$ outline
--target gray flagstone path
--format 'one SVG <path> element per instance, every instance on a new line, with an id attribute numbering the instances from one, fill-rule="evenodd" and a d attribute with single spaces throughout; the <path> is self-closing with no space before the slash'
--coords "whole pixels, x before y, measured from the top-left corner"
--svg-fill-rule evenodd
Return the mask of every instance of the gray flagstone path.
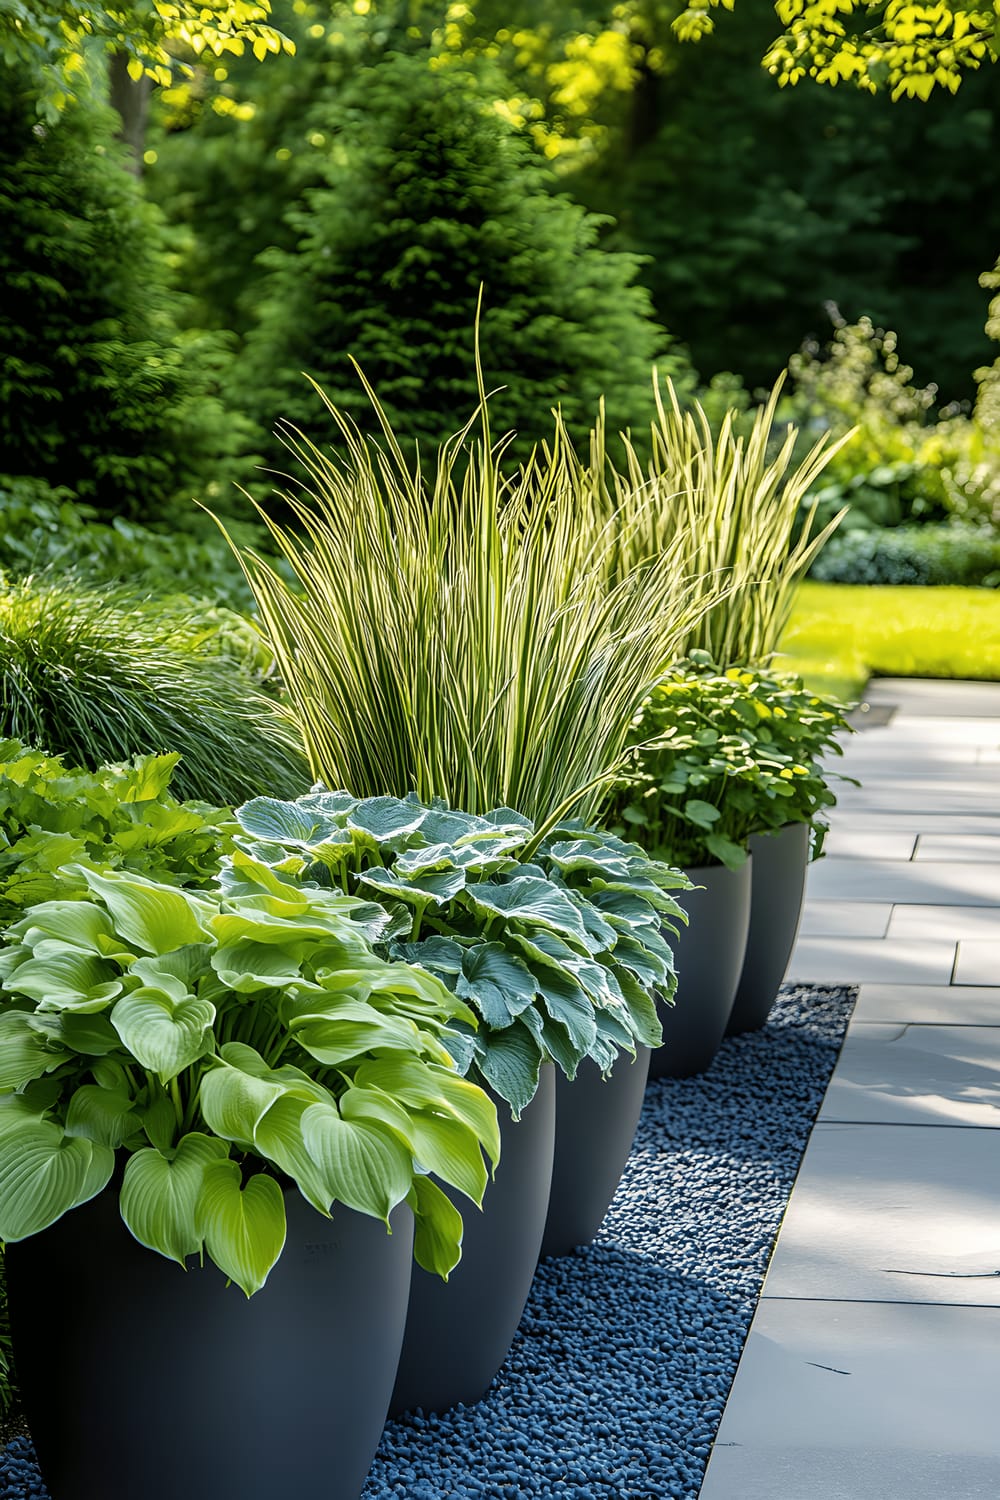
<path id="1" fill-rule="evenodd" d="M 701 1500 L 997 1500 L 1000 1495 L 1000 1008 L 1000 684 L 881 680 L 869 686 L 870 722 L 831 764 L 864 784 L 843 789 L 833 816 L 827 856 L 811 868 L 801 929 L 787 978 L 803 982 L 859 984 L 858 1003 L 790 1199 L 701 1491 Z"/>

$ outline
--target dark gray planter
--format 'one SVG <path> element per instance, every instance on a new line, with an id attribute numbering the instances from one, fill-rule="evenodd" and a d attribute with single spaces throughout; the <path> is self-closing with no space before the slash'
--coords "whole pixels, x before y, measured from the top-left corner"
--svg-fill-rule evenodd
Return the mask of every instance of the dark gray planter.
<path id="1" fill-rule="evenodd" d="M 635 1060 L 622 1053 L 606 1080 L 595 1062 L 585 1058 L 572 1082 L 559 1072 L 556 1081 L 556 1121 L 555 1152 L 550 1199 L 541 1256 L 564 1255 L 593 1240 L 614 1197 L 631 1149 L 642 1106 L 649 1065 L 649 1048 L 638 1048 Z"/>
<path id="2" fill-rule="evenodd" d="M 663 1044 L 651 1052 L 650 1078 L 693 1076 L 708 1069 L 726 1032 L 744 959 L 750 918 L 752 857 L 735 872 L 719 865 L 687 869 L 685 873 L 700 889 L 678 893 L 678 900 L 689 914 L 689 925 L 680 927 L 678 939 L 672 939 L 678 980 L 675 1005 L 658 1004 L 664 1035 Z"/>
<path id="3" fill-rule="evenodd" d="M 790 824 L 775 833 L 756 835 L 750 841 L 753 863 L 751 911 L 747 947 L 727 1034 L 737 1034 L 761 1028 L 768 1018 L 793 950 L 802 908 L 811 834 L 807 823 Z"/>
<path id="4" fill-rule="evenodd" d="M 120 1221 L 116 1193 L 107 1191 L 40 1234 L 6 1248 L 6 1269 L 14 1349 L 25 1411 L 51 1500 L 276 1500 L 357 1500 L 381 1436 L 402 1341 L 410 1276 L 414 1219 L 405 1204 L 393 1212 L 391 1237 L 383 1224 L 338 1205 L 326 1221 L 292 1189 L 285 1193 L 289 1238 L 265 1286 L 249 1300 L 212 1265 L 190 1260 L 188 1271 L 137 1244 Z"/>
<path id="5" fill-rule="evenodd" d="M 482 1398 L 505 1360 L 527 1300 L 542 1241 L 551 1184 L 555 1128 L 555 1081 L 552 1063 L 542 1067 L 538 1092 L 515 1124 L 506 1105 L 498 1101 L 501 1126 L 501 1155 L 494 1180 L 488 1185 L 481 1213 L 458 1195 L 453 1197 L 464 1218 L 462 1259 L 446 1282 L 414 1265 L 405 1336 L 389 1412 L 392 1416 L 419 1407 L 426 1412 L 442 1411 L 458 1403 L 473 1404 Z"/>

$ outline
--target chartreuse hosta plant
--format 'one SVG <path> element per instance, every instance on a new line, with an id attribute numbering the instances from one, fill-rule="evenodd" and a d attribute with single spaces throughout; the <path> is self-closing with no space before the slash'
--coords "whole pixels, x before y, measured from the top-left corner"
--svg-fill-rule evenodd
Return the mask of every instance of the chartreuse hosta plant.
<path id="1" fill-rule="evenodd" d="M 603 814 L 610 824 L 628 829 L 657 855 L 688 868 L 719 863 L 735 869 L 747 859 L 749 837 L 800 821 L 812 824 L 814 856 L 819 854 L 826 828 L 822 813 L 836 801 L 830 782 L 835 774 L 822 764 L 823 755 L 842 752 L 836 737 L 848 728 L 841 703 L 807 690 L 800 678 L 763 669 L 732 668 L 721 673 L 705 653 L 697 652 L 670 671 L 647 703 L 635 727 L 635 768 L 610 799 Z"/>
<path id="2" fill-rule="evenodd" d="M 458 1021 L 443 1038 L 463 1072 L 481 1080 L 519 1112 L 533 1097 L 541 1064 L 550 1058 L 572 1078 L 582 1058 L 591 1057 L 607 1072 L 622 1049 L 659 1045 L 661 1034 L 653 994 L 672 999 L 676 983 L 665 927 L 684 916 L 670 892 L 689 885 L 682 875 L 608 834 L 574 826 L 538 833 L 528 819 L 505 807 L 479 817 L 424 803 L 414 797 L 358 800 L 344 792 L 315 791 L 291 803 L 259 797 L 236 813 L 243 835 L 221 878 L 235 898 L 259 892 L 261 880 L 294 881 L 303 892 L 322 886 L 381 902 L 392 919 L 381 939 L 390 958 L 416 963 L 439 978 L 479 1017 L 478 1029 Z"/>
<path id="3" fill-rule="evenodd" d="M 405 1199 L 416 1213 L 416 1258 L 425 1268 L 445 1275 L 458 1260 L 462 1220 L 434 1176 L 480 1203 L 488 1179 L 483 1149 L 495 1164 L 499 1151 L 495 1106 L 476 1086 L 460 1077 L 442 1039 L 449 1024 L 475 1025 L 472 1010 L 426 970 L 376 957 L 371 944 L 389 925 L 382 908 L 338 891 L 291 886 L 266 866 L 240 856 L 249 892 L 187 892 L 128 873 L 71 867 L 68 877 L 84 882 L 85 898 L 42 901 L 9 930 L 0 968 L 5 992 L 0 1010 L 0 1240 L 30 1237 L 105 1188 L 122 1157 L 121 1217 L 139 1243 L 177 1261 L 203 1252 L 250 1296 L 261 1286 L 282 1248 L 286 1228 L 281 1179 L 290 1179 L 321 1214 L 337 1202 L 384 1220 Z"/>

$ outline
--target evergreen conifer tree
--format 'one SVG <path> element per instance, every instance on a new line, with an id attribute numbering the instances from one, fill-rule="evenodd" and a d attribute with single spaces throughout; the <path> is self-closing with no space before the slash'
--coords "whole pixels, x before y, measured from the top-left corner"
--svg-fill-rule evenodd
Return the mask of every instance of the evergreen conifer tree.
<path id="1" fill-rule="evenodd" d="M 462 425 L 475 408 L 474 323 L 479 287 L 485 288 L 480 345 L 487 388 L 503 387 L 490 406 L 494 432 L 517 430 L 519 457 L 551 428 L 550 409 L 560 406 L 572 432 L 586 432 L 606 396 L 609 426 L 643 425 L 651 407 L 650 365 L 668 341 L 651 319 L 648 294 L 634 283 L 638 257 L 604 252 L 597 243 L 602 221 L 552 190 L 552 177 L 522 138 L 496 112 L 489 89 L 456 67 L 436 67 L 424 57 L 398 55 L 363 73 L 339 123 L 326 184 L 290 215 L 297 233 L 297 247 L 265 252 L 270 269 L 257 326 L 251 331 L 241 372 L 247 405 L 265 433 L 282 418 L 324 441 L 323 408 L 302 373 L 314 377 L 334 404 L 371 430 L 372 412 L 347 356 L 357 359 L 398 431 L 434 446 Z M 674 376 L 686 369 L 678 355 L 659 363 Z"/>
<path id="2" fill-rule="evenodd" d="M 171 290 L 163 222 L 125 166 L 123 149 L 115 141 L 116 118 L 100 100 L 83 91 L 54 123 L 39 119 L 29 86 L 9 70 L 0 70 L 0 280 L 6 289 L 0 324 L 0 473 L 29 477 L 67 490 L 106 517 L 122 514 L 151 521 L 168 515 L 182 525 L 192 495 L 226 495 L 244 428 L 227 413 L 215 391 L 231 359 L 220 337 L 178 332 L 178 298 Z"/>

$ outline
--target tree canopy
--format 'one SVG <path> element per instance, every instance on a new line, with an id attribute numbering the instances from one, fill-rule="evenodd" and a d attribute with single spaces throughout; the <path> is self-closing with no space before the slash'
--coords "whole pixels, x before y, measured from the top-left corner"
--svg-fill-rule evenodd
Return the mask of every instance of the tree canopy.
<path id="1" fill-rule="evenodd" d="M 1000 57 L 1000 0 L 933 0 L 933 4 L 912 0 L 778 0 L 774 8 L 784 28 L 765 52 L 764 65 L 781 85 L 794 84 L 807 77 L 830 86 L 845 80 L 871 93 L 888 87 L 894 99 L 913 97 L 926 100 L 937 86 L 956 93 L 966 73 Z M 734 9 L 735 0 L 694 0 L 672 24 L 681 40 L 698 40 L 714 30 L 713 9 Z"/>

